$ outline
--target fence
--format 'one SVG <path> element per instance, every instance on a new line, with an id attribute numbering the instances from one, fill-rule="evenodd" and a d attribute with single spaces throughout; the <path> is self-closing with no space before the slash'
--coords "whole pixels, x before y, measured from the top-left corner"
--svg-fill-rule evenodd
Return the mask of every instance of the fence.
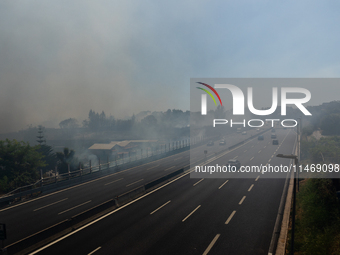
<path id="1" fill-rule="evenodd" d="M 124 166 L 129 166 L 134 163 L 144 163 L 143 161 L 153 160 L 163 156 L 169 156 L 167 155 L 183 151 L 180 149 L 188 149 L 192 146 L 199 145 L 207 140 L 208 138 L 204 136 L 198 136 L 191 139 L 190 138 L 161 144 L 155 148 L 140 149 L 134 153 L 128 153 L 121 158 L 116 158 L 110 162 L 108 157 L 106 162 L 103 164 L 99 158 L 97 165 L 92 165 L 91 159 L 87 165 L 83 168 L 81 168 L 81 163 L 77 170 L 73 171 L 68 171 L 67 173 L 59 174 L 56 168 L 50 176 L 45 177 L 41 176 L 41 179 L 32 184 L 17 188 L 14 190 L 0 197 L 0 202 L 8 201 L 17 198 L 40 192 L 47 191 L 49 186 L 53 189 L 58 188 L 53 184 L 59 183 L 58 187 L 62 187 L 62 182 L 68 181 L 72 179 L 82 179 L 86 176 L 87 177 L 93 175 L 93 179 L 97 177 L 98 173 L 104 173 L 103 170 L 107 170 L 107 174 L 111 168 L 111 170 L 118 171 L 124 168 Z M 70 186 L 76 183 L 76 180 L 69 185 L 70 181 L 66 184 Z M 89 178 L 84 178 L 84 180 L 91 179 Z"/>

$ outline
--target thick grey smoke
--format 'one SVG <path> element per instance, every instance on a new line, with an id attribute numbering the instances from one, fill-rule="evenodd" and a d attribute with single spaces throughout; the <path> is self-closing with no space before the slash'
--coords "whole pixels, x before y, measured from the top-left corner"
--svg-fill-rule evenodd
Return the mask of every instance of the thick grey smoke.
<path id="1" fill-rule="evenodd" d="M 155 111 L 171 109 L 189 110 L 189 78 L 196 77 L 324 77 L 339 76 L 338 26 L 339 16 L 334 6 L 292 1 L 285 5 L 266 1 L 183 1 L 118 1 L 104 0 L 98 1 L 68 0 L 52 1 L 38 0 L 22 1 L 2 0 L 0 7 L 0 133 L 7 132 L 41 124 L 47 127 L 57 127 L 59 122 L 69 118 L 86 119 L 90 109 L 120 118 L 145 110 Z M 334 93 L 326 101 L 336 100 L 338 93 Z"/>
<path id="2" fill-rule="evenodd" d="M 185 62 L 180 61 L 181 45 L 171 38 L 173 31 L 171 22 L 157 13 L 157 8 L 150 3 L 143 7 L 139 1 L 130 2 L 114 1 L 59 1 L 55 2 L 37 1 L 20 2 L 6 1 L 0 4 L 0 81 L 1 85 L 0 104 L 0 132 L 13 131 L 31 124 L 36 125 L 57 126 L 60 121 L 72 117 L 82 120 L 86 118 L 89 110 L 103 111 L 118 118 L 129 116 L 142 110 L 165 110 L 169 108 L 188 108 L 188 100 L 183 100 L 185 96 L 180 94 L 177 100 L 175 91 L 188 84 L 179 84 L 178 74 L 185 72 Z M 145 12 L 148 5 L 151 9 Z M 160 20 L 165 27 L 161 27 Z"/>

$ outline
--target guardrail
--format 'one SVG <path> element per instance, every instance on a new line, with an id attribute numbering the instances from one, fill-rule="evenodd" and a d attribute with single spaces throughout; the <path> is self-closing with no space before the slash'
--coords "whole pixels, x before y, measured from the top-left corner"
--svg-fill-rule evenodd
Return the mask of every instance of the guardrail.
<path id="1" fill-rule="evenodd" d="M 43 192 L 54 191 L 57 189 L 68 187 L 78 183 L 97 178 L 100 176 L 113 172 L 117 172 L 128 168 L 134 166 L 152 161 L 190 149 L 190 146 L 200 144 L 208 138 L 199 137 L 201 138 L 193 140 L 188 139 L 181 141 L 172 142 L 167 148 L 163 147 L 158 150 L 152 151 L 146 151 L 142 152 L 138 155 L 133 155 L 128 158 L 124 158 L 104 163 L 100 163 L 95 166 L 91 166 L 91 162 L 89 167 L 66 173 L 43 178 L 35 183 L 18 188 L 0 197 L 0 204 L 12 201 L 19 198 Z"/>
<path id="2" fill-rule="evenodd" d="M 52 239 L 54 239 L 58 236 L 64 235 L 79 227 L 84 225 L 90 221 L 103 215 L 106 211 L 110 211 L 125 204 L 146 193 L 151 189 L 161 184 L 182 173 L 186 170 L 190 168 L 190 165 L 163 176 L 123 194 L 117 196 L 113 199 L 111 199 L 86 211 L 72 217 L 46 229 L 28 237 L 18 242 L 12 244 L 6 247 L 4 253 L 8 255 L 13 254 L 26 254 L 42 246 Z M 269 130 L 265 130 L 254 135 L 239 143 L 232 146 L 227 149 L 234 148 L 255 137 Z M 42 186 L 36 190 L 44 188 Z"/>
<path id="3" fill-rule="evenodd" d="M 42 246 L 52 239 L 57 238 L 57 234 L 59 236 L 69 233 L 75 229 L 80 227 L 104 214 L 106 211 L 110 211 L 125 204 L 134 199 L 142 195 L 155 186 L 160 184 L 184 172 L 184 168 L 178 170 L 166 175 L 159 178 L 142 186 L 136 188 L 130 191 L 120 195 L 103 203 L 74 216 L 37 233 L 26 238 L 20 241 L 7 246 L 3 252 L 3 254 L 11 255 L 12 254 L 26 254 Z"/>

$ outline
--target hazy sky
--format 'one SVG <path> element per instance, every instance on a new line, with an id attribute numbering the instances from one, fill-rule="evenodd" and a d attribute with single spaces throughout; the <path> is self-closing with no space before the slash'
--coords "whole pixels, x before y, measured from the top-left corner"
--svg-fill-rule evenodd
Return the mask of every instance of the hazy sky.
<path id="1" fill-rule="evenodd" d="M 35 125 L 42 124 L 48 127 L 57 127 L 60 121 L 73 117 L 81 121 L 86 119 L 90 109 L 120 118 L 126 117 L 143 110 L 189 109 L 189 94 L 190 77 L 340 77 L 339 1 L 224 1 L 193 1 L 111 1 L 60 0 L 56 1 L 36 0 L 1 0 L 0 7 L 0 133 L 20 130 L 30 124 Z M 339 93 L 332 93 L 319 101 L 339 100 Z"/>

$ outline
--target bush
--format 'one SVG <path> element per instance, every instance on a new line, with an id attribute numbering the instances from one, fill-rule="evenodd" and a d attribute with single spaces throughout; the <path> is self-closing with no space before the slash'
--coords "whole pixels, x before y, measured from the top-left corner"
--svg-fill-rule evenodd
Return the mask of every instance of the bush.
<path id="1" fill-rule="evenodd" d="M 314 254 L 340 254 L 339 243 L 337 236 L 339 237 L 340 223 L 339 213 L 340 211 L 339 204 L 331 179 L 308 179 L 301 187 L 300 191 L 297 196 L 296 234 L 295 245 L 295 251 L 299 254 L 313 255 Z"/>

